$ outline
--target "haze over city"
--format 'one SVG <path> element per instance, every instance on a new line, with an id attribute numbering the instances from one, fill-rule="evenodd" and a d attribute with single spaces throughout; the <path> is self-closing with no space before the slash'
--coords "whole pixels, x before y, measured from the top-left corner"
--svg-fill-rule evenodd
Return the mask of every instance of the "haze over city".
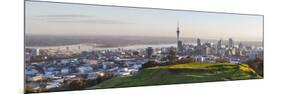
<path id="1" fill-rule="evenodd" d="M 217 40 L 221 38 L 226 40 L 231 37 L 232 38 L 239 41 L 262 41 L 263 37 L 263 17 L 254 15 L 240 15 L 216 13 L 212 13 L 188 11 L 178 11 L 164 10 L 146 9 L 136 8 L 118 7 L 100 6 L 90 5 L 68 4 L 58 3 L 26 2 L 26 35 L 66 35 L 97 36 L 101 35 L 120 36 L 135 36 L 170 37 L 175 37 L 176 35 L 177 20 L 179 20 L 179 25 L 181 33 L 180 36 L 182 38 L 193 38 L 212 39 Z"/>

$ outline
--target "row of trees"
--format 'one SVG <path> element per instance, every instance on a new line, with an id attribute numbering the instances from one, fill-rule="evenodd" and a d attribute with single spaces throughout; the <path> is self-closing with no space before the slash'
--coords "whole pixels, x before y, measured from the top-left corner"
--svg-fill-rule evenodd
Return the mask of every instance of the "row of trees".
<path id="1" fill-rule="evenodd" d="M 147 63 L 143 64 L 141 69 L 148 68 L 148 67 L 163 66 L 167 65 L 182 64 L 190 63 L 194 62 L 194 59 L 187 57 L 188 58 L 179 59 L 181 60 L 172 61 L 168 61 L 165 63 L 160 63 L 156 61 L 148 61 Z"/>

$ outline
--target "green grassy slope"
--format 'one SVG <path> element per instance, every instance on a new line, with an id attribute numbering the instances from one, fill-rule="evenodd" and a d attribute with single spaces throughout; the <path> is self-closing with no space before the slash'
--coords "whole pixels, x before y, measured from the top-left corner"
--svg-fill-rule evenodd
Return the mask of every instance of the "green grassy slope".
<path id="1" fill-rule="evenodd" d="M 239 65 L 230 64 L 226 63 L 221 64 L 201 63 L 191 63 L 189 64 L 181 64 L 164 66 L 147 68 L 142 70 L 137 74 L 133 76 L 125 77 L 116 77 L 92 87 L 86 88 L 89 89 L 108 88 L 127 87 L 136 86 L 157 85 L 171 84 L 184 83 L 195 83 L 200 82 L 221 81 L 233 80 L 248 79 L 253 79 L 262 78 L 254 72 L 252 69 L 245 64 Z"/>

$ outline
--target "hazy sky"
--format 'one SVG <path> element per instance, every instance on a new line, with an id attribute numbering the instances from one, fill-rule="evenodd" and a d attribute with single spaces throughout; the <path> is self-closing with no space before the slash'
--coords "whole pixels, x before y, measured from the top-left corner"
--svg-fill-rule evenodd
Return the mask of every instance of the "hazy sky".
<path id="1" fill-rule="evenodd" d="M 262 41 L 263 34 L 262 27 L 262 16 L 243 15 L 211 13 L 184 11 L 161 10 L 151 9 L 142 9 L 136 8 L 118 7 L 100 6 L 90 5 L 68 4 L 57 3 L 39 2 L 34 2 L 26 1 L 26 34 L 37 34 L 60 35 L 127 35 L 132 36 L 161 36 L 176 37 L 176 32 L 177 20 L 179 20 L 180 26 L 180 37 L 186 37 L 208 39 L 214 39 L 227 38 L 231 37 L 235 40 L 258 41 Z"/>

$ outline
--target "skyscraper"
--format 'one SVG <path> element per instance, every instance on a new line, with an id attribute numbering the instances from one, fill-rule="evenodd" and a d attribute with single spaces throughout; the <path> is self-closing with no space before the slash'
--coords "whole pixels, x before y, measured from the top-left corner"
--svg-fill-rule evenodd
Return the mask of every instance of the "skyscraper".
<path id="1" fill-rule="evenodd" d="M 148 47 L 146 50 L 146 58 L 147 58 L 151 59 L 154 52 L 153 48 L 152 47 Z"/>
<path id="2" fill-rule="evenodd" d="M 201 41 L 199 37 L 197 40 L 197 46 L 200 47 L 201 47 Z"/>
<path id="3" fill-rule="evenodd" d="M 218 41 L 217 48 L 218 49 L 222 48 L 222 41 L 221 39 Z"/>
<path id="4" fill-rule="evenodd" d="M 240 42 L 238 47 L 239 49 L 243 49 L 243 47 L 244 47 L 242 43 Z"/>
<path id="5" fill-rule="evenodd" d="M 201 41 L 199 37 L 197 40 L 197 44 L 196 51 L 197 55 L 202 55 L 202 50 L 203 50 L 201 45 Z"/>
<path id="6" fill-rule="evenodd" d="M 222 39 L 220 39 L 217 44 L 217 49 L 216 50 L 218 55 L 219 53 L 219 56 L 222 56 L 223 54 L 222 50 L 223 52 L 222 45 Z"/>
<path id="7" fill-rule="evenodd" d="M 178 43 L 178 51 L 177 49 L 178 53 L 182 52 L 183 48 L 183 44 L 181 40 L 179 40 Z"/>
<path id="8" fill-rule="evenodd" d="M 234 47 L 234 43 L 232 38 L 229 38 L 229 43 L 228 47 L 230 48 Z"/>

